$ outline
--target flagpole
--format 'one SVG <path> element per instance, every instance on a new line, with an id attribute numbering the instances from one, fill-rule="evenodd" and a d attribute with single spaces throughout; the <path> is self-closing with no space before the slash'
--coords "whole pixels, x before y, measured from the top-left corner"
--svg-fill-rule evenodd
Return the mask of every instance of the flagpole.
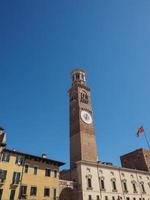
<path id="1" fill-rule="evenodd" d="M 150 146 L 145 130 L 144 132 L 144 136 L 149 149 L 150 151 Z"/>

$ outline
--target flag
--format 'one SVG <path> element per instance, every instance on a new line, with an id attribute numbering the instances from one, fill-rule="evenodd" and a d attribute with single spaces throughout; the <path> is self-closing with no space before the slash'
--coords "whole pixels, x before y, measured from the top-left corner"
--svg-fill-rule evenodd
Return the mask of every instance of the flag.
<path id="1" fill-rule="evenodd" d="M 140 134 L 144 133 L 144 129 L 142 125 L 139 129 L 138 127 L 137 134 L 136 134 L 138 138 L 140 135 Z"/>

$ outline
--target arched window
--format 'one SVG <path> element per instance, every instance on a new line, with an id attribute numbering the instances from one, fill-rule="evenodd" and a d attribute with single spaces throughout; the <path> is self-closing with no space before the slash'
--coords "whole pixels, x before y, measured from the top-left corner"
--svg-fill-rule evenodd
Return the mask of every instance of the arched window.
<path id="1" fill-rule="evenodd" d="M 105 190 L 105 188 L 104 177 L 101 177 L 99 180 L 100 184 L 100 188 L 101 190 Z"/>
<path id="2" fill-rule="evenodd" d="M 87 105 L 88 101 L 88 95 L 83 89 L 81 92 L 81 102 L 86 103 Z"/>
<path id="3" fill-rule="evenodd" d="M 123 190 L 126 194 L 128 192 L 126 180 L 125 179 L 123 180 L 122 181 Z"/>
<path id="4" fill-rule="evenodd" d="M 114 177 L 112 180 L 111 178 L 112 186 L 112 191 L 115 191 L 113 192 L 117 191 L 116 183 L 116 179 Z"/>
<path id="5" fill-rule="evenodd" d="M 136 193 L 137 193 L 136 182 L 134 181 L 132 181 L 133 192 Z"/>
<path id="6" fill-rule="evenodd" d="M 92 182 L 91 178 L 88 177 L 87 180 L 87 188 L 90 189 L 92 188 Z"/>
<path id="7" fill-rule="evenodd" d="M 142 193 L 147 193 L 145 191 L 144 182 L 142 182 L 140 183 L 141 187 Z"/>
<path id="8" fill-rule="evenodd" d="M 78 72 L 76 75 L 76 80 L 79 80 L 80 78 L 80 76 Z"/>

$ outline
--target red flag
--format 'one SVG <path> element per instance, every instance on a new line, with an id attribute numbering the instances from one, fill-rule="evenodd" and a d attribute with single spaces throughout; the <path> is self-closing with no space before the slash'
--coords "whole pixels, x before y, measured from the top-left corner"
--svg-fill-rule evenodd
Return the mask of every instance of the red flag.
<path id="1" fill-rule="evenodd" d="M 139 135 L 143 133 L 144 133 L 144 129 L 142 125 L 139 129 L 138 127 L 137 133 L 137 137 L 141 136 Z"/>

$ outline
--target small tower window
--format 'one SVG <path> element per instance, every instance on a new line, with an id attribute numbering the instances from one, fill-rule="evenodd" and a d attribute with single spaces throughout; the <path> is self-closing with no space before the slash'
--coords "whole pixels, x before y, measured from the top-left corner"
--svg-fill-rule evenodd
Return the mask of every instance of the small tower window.
<path id="1" fill-rule="evenodd" d="M 81 102 L 88 104 L 88 96 L 86 92 L 84 91 L 82 91 L 81 94 Z"/>
<path id="2" fill-rule="evenodd" d="M 77 72 L 76 77 L 76 79 L 79 80 L 80 78 L 79 74 Z"/>

